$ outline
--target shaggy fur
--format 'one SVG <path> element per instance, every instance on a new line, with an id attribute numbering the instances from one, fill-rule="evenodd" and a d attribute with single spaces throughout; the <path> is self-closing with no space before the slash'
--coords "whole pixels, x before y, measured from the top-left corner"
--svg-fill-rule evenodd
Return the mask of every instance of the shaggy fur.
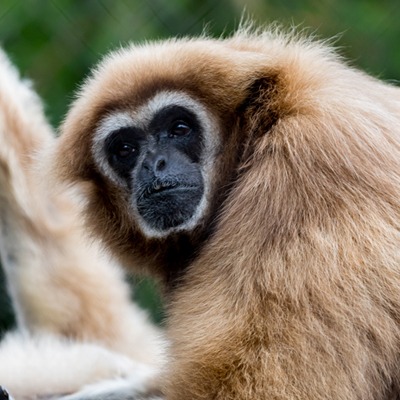
<path id="1" fill-rule="evenodd" d="M 306 39 L 269 32 L 253 34 L 243 30 L 225 41 L 206 38 L 174 40 L 123 49 L 107 56 L 83 86 L 65 121 L 53 158 L 58 176 L 71 183 L 87 182 L 88 199 L 86 213 L 89 226 L 131 268 L 145 268 L 165 282 L 169 316 L 168 333 L 172 343 L 171 362 L 161 383 L 167 400 L 198 399 L 243 399 L 381 400 L 400 395 L 400 90 L 366 75 L 348 66 L 326 45 Z M 143 238 L 129 210 L 123 189 L 102 174 L 95 162 L 91 145 L 98 121 L 113 111 L 133 112 L 160 90 L 181 91 L 197 99 L 218 121 L 221 134 L 219 151 L 212 176 L 214 191 L 201 224 L 192 232 L 160 240 Z"/>
<path id="2" fill-rule="evenodd" d="M 106 257 L 95 244 L 89 246 L 82 233 L 78 208 L 65 188 L 58 194 L 49 194 L 43 173 L 38 167 L 35 155 L 55 141 L 52 132 L 44 117 L 40 101 L 27 82 L 22 82 L 4 54 L 0 51 L 0 258 L 6 274 L 8 287 L 16 313 L 18 332 L 9 334 L 0 344 L 0 384 L 5 386 L 17 400 L 72 393 L 91 383 L 106 379 L 134 376 L 132 388 L 143 389 L 162 361 L 160 332 L 149 323 L 143 311 L 130 302 L 130 293 L 119 268 Z"/>

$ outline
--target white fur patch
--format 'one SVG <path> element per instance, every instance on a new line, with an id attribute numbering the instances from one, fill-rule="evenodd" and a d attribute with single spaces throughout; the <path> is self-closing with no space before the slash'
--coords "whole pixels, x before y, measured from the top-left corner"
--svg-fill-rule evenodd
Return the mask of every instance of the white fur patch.
<path id="1" fill-rule="evenodd" d="M 92 343 L 73 342 L 50 334 L 26 335 L 16 332 L 7 335 L 0 345 L 0 381 L 17 399 L 36 395 L 40 397 L 59 395 L 80 390 L 97 392 L 101 390 L 109 392 L 113 388 L 120 386 L 121 381 L 129 381 L 129 387 L 133 390 L 141 391 L 145 389 L 148 382 L 155 374 L 155 369 L 142 363 L 136 362 L 128 357 Z M 103 379 L 106 382 L 98 387 L 86 386 L 90 382 L 95 382 Z"/>

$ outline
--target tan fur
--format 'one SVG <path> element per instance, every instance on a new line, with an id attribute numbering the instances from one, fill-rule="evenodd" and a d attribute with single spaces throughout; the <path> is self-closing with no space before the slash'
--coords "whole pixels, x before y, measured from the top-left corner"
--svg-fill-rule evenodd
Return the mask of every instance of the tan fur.
<path id="1" fill-rule="evenodd" d="M 130 302 L 130 292 L 119 267 L 107 257 L 95 243 L 90 244 L 82 234 L 78 204 L 65 188 L 54 194 L 49 193 L 39 153 L 54 142 L 52 130 L 45 120 L 41 103 L 27 82 L 23 82 L 4 54 L 0 51 L 0 254 L 17 319 L 17 333 L 11 333 L 0 345 L 0 384 L 6 386 L 16 399 L 71 393 L 80 389 L 85 385 L 104 379 L 136 375 L 137 388 L 142 388 L 162 361 L 162 341 L 160 333 L 148 320 L 144 312 Z"/>
<path id="2" fill-rule="evenodd" d="M 91 228 L 123 260 L 133 266 L 144 265 L 166 281 L 168 275 L 157 255 L 163 244 L 141 239 L 121 188 L 99 173 L 91 152 L 91 142 L 98 120 L 116 110 L 133 112 L 159 90 L 180 90 L 199 100 L 219 121 L 221 132 L 221 152 L 215 160 L 214 184 L 221 203 L 213 198 L 202 223 L 206 227 L 217 220 L 215 231 L 203 242 L 199 243 L 191 265 L 182 268 L 182 278 L 167 288 L 169 311 L 169 336 L 172 342 L 172 358 L 163 382 L 167 400 L 198 399 L 293 399 L 378 400 L 400 395 L 399 365 L 400 337 L 400 90 L 349 67 L 325 45 L 273 32 L 252 34 L 244 30 L 225 40 L 206 39 L 169 41 L 128 48 L 112 54 L 104 60 L 83 87 L 65 122 L 54 158 L 57 175 L 70 182 L 91 182 L 86 215 Z"/>

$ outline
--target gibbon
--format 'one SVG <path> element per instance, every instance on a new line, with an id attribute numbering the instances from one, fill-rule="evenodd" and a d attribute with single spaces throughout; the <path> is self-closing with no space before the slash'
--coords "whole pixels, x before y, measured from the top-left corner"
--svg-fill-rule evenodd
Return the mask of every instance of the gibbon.
<path id="1" fill-rule="evenodd" d="M 82 234 L 78 203 L 71 191 L 64 188 L 52 194 L 45 183 L 46 177 L 40 167 L 40 152 L 54 141 L 53 133 L 44 116 L 41 103 L 28 82 L 21 81 L 17 73 L 4 54 L 0 51 L 0 256 L 7 280 L 7 284 L 16 315 L 17 329 L 6 336 L 0 344 L 0 384 L 8 390 L 15 400 L 48 398 L 73 393 L 82 389 L 82 393 L 98 392 L 97 384 L 106 389 L 127 381 L 134 390 L 148 390 L 152 377 L 162 363 L 163 341 L 160 331 L 150 323 L 145 313 L 130 301 L 129 289 L 118 265 L 105 254 L 96 243 L 89 244 Z"/>
<path id="2" fill-rule="evenodd" d="M 254 33 L 251 29 L 242 29 L 228 39 L 179 39 L 128 47 L 108 54 L 83 85 L 64 122 L 61 136 L 48 156 L 54 179 L 84 187 L 86 199 L 84 214 L 89 229 L 130 269 L 148 271 L 163 281 L 168 316 L 167 335 L 171 345 L 167 366 L 158 383 L 167 400 L 228 399 L 380 400 L 400 397 L 400 90 L 348 66 L 328 45 L 299 35 L 268 30 Z"/>

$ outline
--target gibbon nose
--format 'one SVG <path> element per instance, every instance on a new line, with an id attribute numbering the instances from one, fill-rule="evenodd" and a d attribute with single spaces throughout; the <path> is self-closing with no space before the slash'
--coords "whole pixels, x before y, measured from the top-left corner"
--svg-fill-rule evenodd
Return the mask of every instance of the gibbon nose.
<path id="1" fill-rule="evenodd" d="M 156 177 L 161 177 L 167 173 L 169 168 L 169 160 L 167 154 L 158 152 L 156 153 L 149 153 L 147 154 L 142 166 L 144 170 Z"/>

